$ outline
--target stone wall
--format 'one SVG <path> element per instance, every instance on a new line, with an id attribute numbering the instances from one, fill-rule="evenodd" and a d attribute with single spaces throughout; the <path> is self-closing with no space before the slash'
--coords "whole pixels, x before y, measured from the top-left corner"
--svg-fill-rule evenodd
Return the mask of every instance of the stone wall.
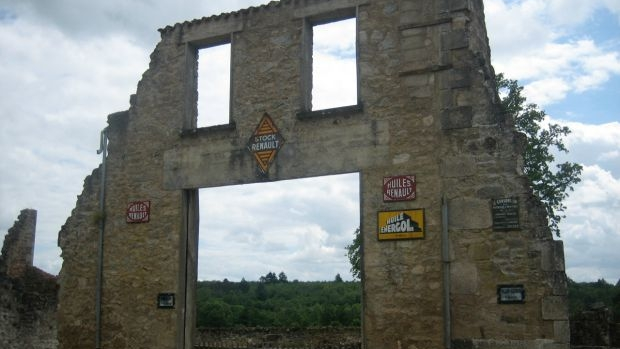
<path id="1" fill-rule="evenodd" d="M 5 237 L 2 249 L 2 262 L 0 271 L 4 272 L 8 277 L 15 278 L 22 277 L 28 269 L 32 268 L 33 264 L 37 210 L 25 209 L 20 212 L 19 217 Z"/>
<path id="2" fill-rule="evenodd" d="M 21 211 L 18 219 L 5 237 L 0 260 L 0 347 L 6 349 L 55 349 L 58 345 L 56 336 L 57 332 L 56 310 L 57 302 L 57 288 L 56 277 L 48 274 L 32 265 L 35 235 L 36 219 L 37 211 L 29 209 Z"/>
<path id="3" fill-rule="evenodd" d="M 481 0 L 288 0 L 161 28 L 161 39 L 151 56 L 151 63 L 130 100 L 130 109 L 108 117 L 109 154 L 106 159 L 104 210 L 98 209 L 101 168 L 85 181 L 85 189 L 59 237 L 64 261 L 60 276 L 59 340 L 62 349 L 90 347 L 99 335 L 104 348 L 190 348 L 194 337 L 198 207 L 197 188 L 355 172 L 360 173 L 361 227 L 363 242 L 363 347 L 368 348 L 443 348 L 450 340 L 455 348 L 527 348 L 558 349 L 570 346 L 562 242 L 553 240 L 542 206 L 534 196 L 521 169 L 523 137 L 515 132 L 509 116 L 499 115 Z M 358 104 L 314 112 L 309 97 L 311 30 L 313 23 L 354 16 L 357 23 Z M 231 41 L 231 123 L 196 129 L 197 50 L 224 41 Z M 424 239 L 378 239 L 378 212 L 424 209 Z M 261 172 L 247 144 L 265 114 L 269 115 L 286 141 L 268 170 Z M 416 175 L 417 195 L 414 201 L 384 202 L 382 188 L 384 176 Z M 513 229 L 494 229 L 492 201 L 507 198 L 516 200 L 517 224 Z M 95 313 L 97 239 L 101 220 L 105 223 L 104 239 L 101 325 L 97 328 Z M 145 201 L 151 212 L 147 223 L 128 222 L 127 209 L 134 201 Z M 516 285 L 526 292 L 520 302 L 498 302 L 498 286 Z M 157 307 L 159 294 L 174 295 L 174 307 Z"/>
<path id="4" fill-rule="evenodd" d="M 198 328 L 196 343 L 197 348 L 245 348 L 249 347 L 262 348 L 327 348 L 350 349 L 359 348 L 361 340 L 360 328 L 319 327 L 315 328 L 296 328 L 243 327 L 239 328 Z"/>
<path id="5" fill-rule="evenodd" d="M 620 324 L 615 320 L 611 311 L 602 303 L 595 303 L 585 310 L 570 318 L 571 345 L 575 348 L 585 348 L 589 347 L 606 348 L 620 348 Z"/>

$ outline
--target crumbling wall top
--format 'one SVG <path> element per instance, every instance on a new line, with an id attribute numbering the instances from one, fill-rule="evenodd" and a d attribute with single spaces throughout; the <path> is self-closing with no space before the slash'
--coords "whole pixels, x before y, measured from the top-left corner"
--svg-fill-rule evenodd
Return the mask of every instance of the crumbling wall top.
<path id="1" fill-rule="evenodd" d="M 34 247 L 37 211 L 33 209 L 23 209 L 20 213 L 12 228 L 9 229 L 8 233 L 5 237 L 4 243 L 2 249 L 2 256 L 0 264 L 0 271 L 6 272 L 6 275 L 12 278 L 20 278 L 27 270 L 33 266 Z"/>

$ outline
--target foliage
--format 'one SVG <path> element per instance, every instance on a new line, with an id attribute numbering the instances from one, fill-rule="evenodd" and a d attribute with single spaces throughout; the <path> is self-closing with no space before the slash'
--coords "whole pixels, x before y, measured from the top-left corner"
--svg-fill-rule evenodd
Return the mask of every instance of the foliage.
<path id="1" fill-rule="evenodd" d="M 275 273 L 270 271 L 265 276 L 261 276 L 259 280 L 259 282 L 264 283 L 276 283 L 279 281 L 278 278 Z"/>
<path id="2" fill-rule="evenodd" d="M 620 279 L 615 286 L 602 279 L 595 282 L 586 282 L 578 283 L 570 279 L 568 280 L 569 300 L 569 313 L 572 318 L 580 312 L 586 310 L 596 303 L 601 303 L 611 310 L 616 321 L 620 320 Z"/>
<path id="3" fill-rule="evenodd" d="M 551 231 L 559 237 L 560 233 L 558 224 L 565 216 L 561 214 L 566 208 L 562 202 L 568 197 L 568 191 L 573 191 L 573 185 L 579 183 L 582 166 L 576 163 L 565 162 L 556 165 L 557 170 L 553 171 L 551 167 L 555 160 L 552 150 L 568 153 L 562 138 L 571 132 L 567 126 L 561 126 L 557 124 L 548 124 L 545 129 L 543 125 L 546 113 L 533 103 L 526 104 L 526 98 L 522 95 L 523 87 L 518 85 L 517 81 L 504 78 L 503 74 L 497 74 L 496 79 L 497 93 L 504 92 L 504 96 L 501 100 L 501 107 L 504 114 L 514 117 L 516 129 L 524 134 L 527 139 L 524 154 L 524 172 L 530 180 L 535 195 L 539 197 L 546 210 Z"/>
<path id="4" fill-rule="evenodd" d="M 353 326 L 359 326 L 361 321 L 361 291 L 359 282 L 346 282 L 336 277 L 336 281 L 328 282 L 281 282 L 275 283 L 249 282 L 244 279 L 240 282 L 220 281 L 199 281 L 197 288 L 197 327 L 224 327 L 247 326 L 278 327 Z M 586 282 L 578 283 L 569 279 L 568 283 L 570 316 L 572 317 L 596 303 L 602 303 L 611 310 L 616 319 L 620 319 L 620 281 L 615 286 L 602 279 L 595 282 Z"/>
<path id="5" fill-rule="evenodd" d="M 279 327 L 349 326 L 360 326 L 361 320 L 361 291 L 359 282 L 346 282 L 342 281 L 324 282 L 283 282 L 276 278 L 277 282 L 249 282 L 244 280 L 240 282 L 220 281 L 199 281 L 197 287 L 197 327 L 223 327 L 246 326 Z M 266 275 L 260 279 L 273 279 Z"/>
<path id="6" fill-rule="evenodd" d="M 353 278 L 359 280 L 361 277 L 361 245 L 362 241 L 360 228 L 358 227 L 354 233 L 354 238 L 351 244 L 346 246 L 345 248 L 347 251 L 347 256 L 351 265 L 351 271 Z"/>

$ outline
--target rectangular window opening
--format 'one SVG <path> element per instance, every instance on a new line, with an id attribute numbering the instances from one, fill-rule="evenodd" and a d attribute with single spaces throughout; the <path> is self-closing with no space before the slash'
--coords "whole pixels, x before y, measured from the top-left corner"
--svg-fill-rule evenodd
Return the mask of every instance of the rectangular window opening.
<path id="1" fill-rule="evenodd" d="M 202 48 L 198 50 L 198 87 L 197 110 L 197 128 L 221 125 L 225 125 L 230 123 L 230 101 L 231 43 L 225 43 L 219 45 Z"/>
<path id="2" fill-rule="evenodd" d="M 311 111 L 355 105 L 358 105 L 357 62 L 356 31 L 356 17 L 312 25 L 312 74 Z"/>

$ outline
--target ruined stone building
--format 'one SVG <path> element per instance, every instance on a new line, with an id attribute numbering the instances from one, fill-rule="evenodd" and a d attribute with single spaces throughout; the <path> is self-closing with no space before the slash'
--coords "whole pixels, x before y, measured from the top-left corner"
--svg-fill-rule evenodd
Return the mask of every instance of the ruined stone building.
<path id="1" fill-rule="evenodd" d="M 522 169 L 523 138 L 515 132 L 511 117 L 499 114 L 482 0 L 284 0 L 266 5 L 180 23 L 160 29 L 161 37 L 127 110 L 110 115 L 102 137 L 103 164 L 88 177 L 75 208 L 58 236 L 64 262 L 59 277 L 58 337 L 60 348 L 191 348 L 194 335 L 198 224 L 198 188 L 346 173 L 359 173 L 363 267 L 362 342 L 367 349 L 506 348 L 568 349 L 569 331 L 562 241 L 553 241 L 542 206 L 533 195 Z M 320 24 L 351 18 L 355 20 L 357 84 L 357 102 L 324 110 L 313 109 L 312 92 L 313 27 Z M 224 43 L 231 44 L 230 121 L 210 127 L 197 127 L 197 56 L 200 49 Z"/>
<path id="2" fill-rule="evenodd" d="M 37 211 L 30 209 L 24 209 L 20 214 L 14 225 L 5 237 L 0 258 L 0 348 L 7 349 L 55 349 L 58 343 L 56 336 L 57 328 L 56 317 L 57 295 L 57 288 L 56 277 L 49 274 L 33 266 L 33 261 Z"/>

